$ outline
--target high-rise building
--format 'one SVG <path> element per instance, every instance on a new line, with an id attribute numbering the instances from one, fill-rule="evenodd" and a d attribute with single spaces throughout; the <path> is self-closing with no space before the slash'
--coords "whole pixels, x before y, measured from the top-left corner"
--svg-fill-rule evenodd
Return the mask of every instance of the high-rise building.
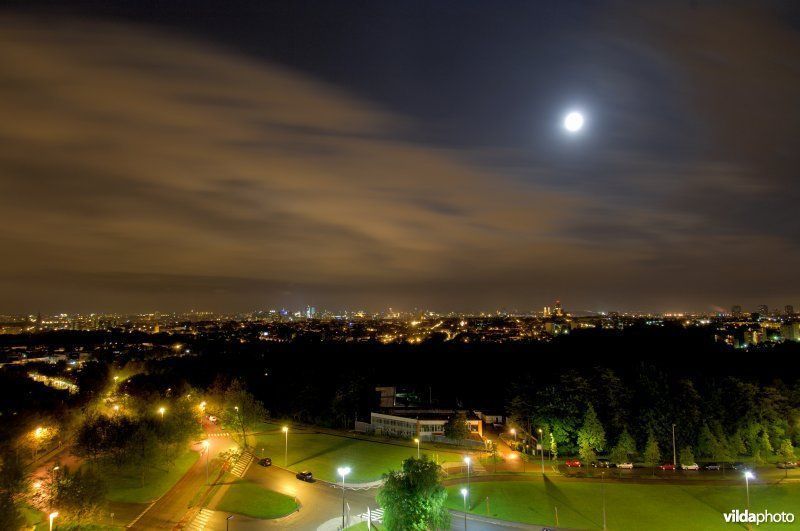
<path id="1" fill-rule="evenodd" d="M 800 341 L 800 322 L 794 322 L 790 323 L 786 323 L 781 326 L 781 335 L 784 340 L 793 341 Z"/>
<path id="2" fill-rule="evenodd" d="M 563 316 L 564 314 L 561 304 L 560 300 L 556 300 L 553 309 L 553 315 L 559 317 Z"/>
<path id="3" fill-rule="evenodd" d="M 731 309 L 731 312 L 732 316 L 737 317 L 741 316 L 742 312 L 742 308 L 741 305 L 733 305 Z"/>
<path id="4" fill-rule="evenodd" d="M 759 305 L 757 309 L 757 313 L 758 313 L 762 316 L 767 316 L 769 313 L 769 309 L 767 305 Z"/>
<path id="5" fill-rule="evenodd" d="M 794 309 L 792 305 L 786 305 L 785 308 L 785 315 L 788 316 L 793 316 L 795 312 L 794 313 Z"/>

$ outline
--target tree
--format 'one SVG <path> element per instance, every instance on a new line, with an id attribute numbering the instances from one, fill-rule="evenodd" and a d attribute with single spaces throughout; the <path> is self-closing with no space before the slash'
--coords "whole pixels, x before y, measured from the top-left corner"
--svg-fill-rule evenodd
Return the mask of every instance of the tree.
<path id="1" fill-rule="evenodd" d="M 401 471 L 390 471 L 386 476 L 386 481 L 377 496 L 378 503 L 384 510 L 384 528 L 389 531 L 425 531 L 433 529 L 449 529 L 449 513 L 445 506 L 447 492 L 441 482 L 442 474 L 441 468 L 426 455 L 419 459 L 411 458 L 404 460 Z"/>
<path id="2" fill-rule="evenodd" d="M 9 530 L 22 528 L 25 520 L 14 497 L 8 492 L 2 491 L 0 494 L 0 529 L 7 529 Z"/>
<path id="3" fill-rule="evenodd" d="M 578 432 L 578 445 L 582 454 L 591 450 L 592 453 L 601 451 L 605 448 L 606 440 L 605 431 L 597 416 L 593 406 L 589 404 L 585 413 L 582 426 Z"/>
<path id="4" fill-rule="evenodd" d="M 711 457 L 716 445 L 716 440 L 713 434 L 707 424 L 703 424 L 700 430 L 698 437 L 697 446 L 698 454 L 703 457 Z"/>
<path id="5" fill-rule="evenodd" d="M 630 461 L 634 455 L 638 452 L 634 438 L 630 434 L 626 427 L 621 434 L 618 440 L 617 446 L 624 450 L 625 454 L 625 461 Z"/>
<path id="6" fill-rule="evenodd" d="M 469 427 L 468 429 L 466 414 L 463 412 L 459 412 L 452 416 L 448 419 L 444 426 L 444 435 L 449 438 L 455 440 L 465 440 L 469 435 Z"/>
<path id="7" fill-rule="evenodd" d="M 784 439 L 781 444 L 778 454 L 781 461 L 788 463 L 789 462 L 794 462 L 796 458 L 795 454 L 795 450 L 790 439 Z M 788 465 L 785 468 L 786 477 L 788 477 Z"/>
<path id="8" fill-rule="evenodd" d="M 551 460 L 557 460 L 558 454 L 558 446 L 555 438 L 553 433 L 551 431 L 550 436 L 550 448 Z"/>
<path id="9" fill-rule="evenodd" d="M 248 444 L 246 435 L 256 424 L 264 421 L 267 416 L 267 412 L 262 403 L 255 398 L 244 386 L 239 380 L 234 380 L 228 389 L 225 394 L 225 414 L 224 418 L 227 425 L 235 432 L 241 435 L 243 445 L 247 448 Z"/>
<path id="10" fill-rule="evenodd" d="M 50 507 L 58 507 L 63 514 L 62 518 L 68 522 L 79 524 L 85 523 L 93 519 L 100 511 L 104 505 L 107 488 L 106 484 L 102 477 L 91 468 L 85 468 L 72 473 L 65 467 L 62 472 L 56 476 L 52 499 L 50 501 Z"/>
<path id="11" fill-rule="evenodd" d="M 652 430 L 650 430 L 645 448 L 643 457 L 646 466 L 652 467 L 653 477 L 655 474 L 655 468 L 661 460 L 661 456 L 659 447 Z"/>
<path id="12" fill-rule="evenodd" d="M 691 465 L 695 463 L 695 458 L 691 446 L 685 446 L 680 450 L 679 459 L 681 465 Z"/>
<path id="13" fill-rule="evenodd" d="M 28 477 L 24 465 L 18 455 L 10 447 L 4 449 L 0 458 L 0 529 L 18 529 L 22 527 L 24 519 L 20 509 L 21 498 L 28 488 Z"/>

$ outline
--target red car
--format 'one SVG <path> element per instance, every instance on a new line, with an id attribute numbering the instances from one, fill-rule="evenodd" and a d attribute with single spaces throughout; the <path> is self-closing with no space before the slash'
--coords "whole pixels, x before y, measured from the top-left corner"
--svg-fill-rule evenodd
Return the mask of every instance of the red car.
<path id="1" fill-rule="evenodd" d="M 660 465 L 658 468 L 662 470 L 675 470 L 675 468 L 674 464 L 670 463 L 667 463 Z"/>
<path id="2" fill-rule="evenodd" d="M 578 460 L 567 460 L 564 464 L 568 467 L 581 467 L 582 463 Z"/>

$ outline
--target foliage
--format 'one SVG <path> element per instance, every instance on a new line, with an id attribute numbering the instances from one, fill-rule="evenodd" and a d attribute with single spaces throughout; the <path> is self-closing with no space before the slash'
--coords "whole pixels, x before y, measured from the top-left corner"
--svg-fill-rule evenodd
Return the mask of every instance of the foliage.
<path id="1" fill-rule="evenodd" d="M 62 514 L 61 518 L 66 522 L 83 523 L 88 522 L 99 513 L 105 502 L 105 496 L 107 492 L 107 486 L 102 477 L 91 468 L 84 468 L 72 473 L 65 466 L 60 473 L 55 476 L 55 483 L 52 490 L 51 507 L 58 507 Z"/>
<path id="2" fill-rule="evenodd" d="M 578 432 L 577 438 L 580 449 L 590 449 L 596 452 L 602 451 L 606 444 L 606 438 L 605 431 L 597 416 L 593 407 L 590 403 L 587 407 L 582 426 Z"/>
<path id="3" fill-rule="evenodd" d="M 688 446 L 684 446 L 680 451 L 679 456 L 679 460 L 680 464 L 685 465 L 690 465 L 696 463 L 692 447 Z"/>
<path id="4" fill-rule="evenodd" d="M 653 473 L 656 466 L 660 463 L 661 455 L 658 443 L 651 429 L 648 437 L 643 455 L 644 462 L 646 466 L 653 467 Z"/>
<path id="5" fill-rule="evenodd" d="M 223 420 L 234 432 L 240 435 L 244 446 L 248 447 L 247 436 L 247 432 L 252 430 L 255 425 L 267 419 L 267 412 L 262 403 L 255 398 L 246 388 L 240 380 L 234 380 L 225 393 L 224 398 L 225 407 Z"/>
<path id="6" fill-rule="evenodd" d="M 452 416 L 448 419 L 444 426 L 444 435 L 449 438 L 455 440 L 463 440 L 468 438 L 469 434 L 469 427 L 468 429 L 466 414 L 463 412 L 459 412 Z"/>
<path id="7" fill-rule="evenodd" d="M 419 459 L 413 457 L 405 460 L 400 471 L 390 471 L 386 476 L 386 481 L 377 496 L 377 501 L 384 510 L 384 527 L 389 531 L 419 531 L 449 528 L 449 513 L 446 508 L 447 493 L 441 482 L 442 471 L 440 467 L 426 456 Z"/>
<path id="8" fill-rule="evenodd" d="M 25 519 L 16 500 L 13 498 L 11 494 L 5 491 L 0 491 L 0 529 L 6 529 L 8 530 L 19 529 L 23 526 Z"/>
<path id="9" fill-rule="evenodd" d="M 793 446 L 791 440 L 785 438 L 782 442 L 778 453 L 780 460 L 787 462 L 793 462 L 795 459 L 795 451 Z"/>

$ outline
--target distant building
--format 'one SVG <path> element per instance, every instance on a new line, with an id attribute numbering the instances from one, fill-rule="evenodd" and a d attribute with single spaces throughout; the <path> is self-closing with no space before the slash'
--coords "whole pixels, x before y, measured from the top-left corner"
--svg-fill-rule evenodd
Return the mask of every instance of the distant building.
<path id="1" fill-rule="evenodd" d="M 794 313 L 794 309 L 792 305 L 786 305 L 785 308 L 785 312 L 784 312 L 786 316 L 793 316 L 795 312 Z"/>
<path id="2" fill-rule="evenodd" d="M 759 305 L 757 309 L 757 313 L 758 313 L 762 316 L 768 316 L 769 314 L 769 309 L 767 305 Z"/>
<path id="3" fill-rule="evenodd" d="M 765 338 L 765 333 L 761 330 L 746 330 L 744 333 L 744 346 L 757 345 L 763 342 Z"/>
<path id="4" fill-rule="evenodd" d="M 731 315 L 735 317 L 740 317 L 742 314 L 742 309 L 741 305 L 733 305 L 731 309 Z"/>
<path id="5" fill-rule="evenodd" d="M 429 441 L 444 435 L 444 428 L 449 418 L 461 411 L 455 410 L 390 410 L 386 412 L 372 412 L 370 416 L 370 423 L 357 422 L 355 427 L 357 431 L 393 437 L 409 439 L 418 438 Z M 479 419 L 471 412 L 465 411 L 468 417 L 467 424 L 470 432 L 482 438 L 483 426 L 483 421 Z"/>
<path id="6" fill-rule="evenodd" d="M 800 322 L 794 322 L 790 323 L 786 323 L 781 326 L 781 335 L 784 340 L 791 341 L 800 341 Z"/>

